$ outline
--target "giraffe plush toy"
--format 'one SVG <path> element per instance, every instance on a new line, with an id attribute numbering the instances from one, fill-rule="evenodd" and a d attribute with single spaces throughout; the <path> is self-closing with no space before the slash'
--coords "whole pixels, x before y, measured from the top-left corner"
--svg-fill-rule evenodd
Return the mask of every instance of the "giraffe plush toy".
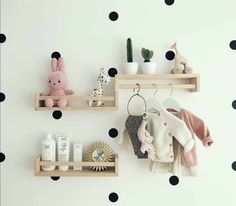
<path id="1" fill-rule="evenodd" d="M 106 72 L 105 74 L 105 69 L 103 68 L 101 68 L 100 73 L 98 76 L 97 80 L 98 82 L 98 88 L 93 89 L 91 93 L 90 92 L 90 96 L 96 97 L 99 96 L 103 96 L 103 86 L 104 84 L 107 85 L 110 83 L 110 77 Z M 98 100 L 88 100 L 89 107 L 90 106 L 104 106 L 104 101 Z"/>
<path id="2" fill-rule="evenodd" d="M 171 71 L 171 73 L 176 74 L 186 73 L 186 74 L 188 73 L 192 73 L 192 69 L 193 68 L 189 67 L 187 59 L 183 57 L 177 49 L 176 44 L 178 43 L 176 43 L 171 46 L 171 49 L 175 49 L 175 63 L 174 67 Z"/>

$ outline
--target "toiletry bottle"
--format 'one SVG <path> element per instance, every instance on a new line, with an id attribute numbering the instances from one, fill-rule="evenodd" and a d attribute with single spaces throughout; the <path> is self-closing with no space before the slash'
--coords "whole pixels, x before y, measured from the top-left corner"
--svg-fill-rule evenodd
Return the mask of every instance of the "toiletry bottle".
<path id="1" fill-rule="evenodd" d="M 56 135 L 57 141 L 57 147 L 58 161 L 61 162 L 67 162 L 69 161 L 70 147 L 70 140 L 69 135 L 65 134 L 58 134 Z M 59 170 L 63 171 L 67 171 L 69 167 L 67 166 L 59 166 Z"/>
<path id="2" fill-rule="evenodd" d="M 43 139 L 41 143 L 41 151 L 42 161 L 55 161 L 56 152 L 55 145 L 55 141 L 52 137 L 52 134 L 48 133 L 50 134 L 47 134 L 46 138 Z M 43 165 L 42 168 L 43 171 L 50 171 L 55 170 L 55 166 L 51 166 Z"/>
<path id="3" fill-rule="evenodd" d="M 73 161 L 83 162 L 82 161 L 82 143 L 76 142 L 73 144 Z M 82 166 L 78 165 L 80 166 L 74 166 L 73 168 L 74 170 L 78 170 L 80 171 L 82 170 Z"/>

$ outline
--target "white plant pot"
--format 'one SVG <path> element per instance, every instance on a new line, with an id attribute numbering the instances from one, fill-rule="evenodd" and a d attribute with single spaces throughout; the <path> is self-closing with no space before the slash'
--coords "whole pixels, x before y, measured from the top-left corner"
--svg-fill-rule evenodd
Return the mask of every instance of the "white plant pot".
<path id="1" fill-rule="evenodd" d="M 138 63 L 136 62 L 128 62 L 124 64 L 124 70 L 125 74 L 137 74 L 138 70 Z"/>
<path id="2" fill-rule="evenodd" d="M 142 73 L 145 74 L 154 74 L 156 71 L 157 67 L 157 63 L 155 62 L 143 62 L 142 69 Z"/>

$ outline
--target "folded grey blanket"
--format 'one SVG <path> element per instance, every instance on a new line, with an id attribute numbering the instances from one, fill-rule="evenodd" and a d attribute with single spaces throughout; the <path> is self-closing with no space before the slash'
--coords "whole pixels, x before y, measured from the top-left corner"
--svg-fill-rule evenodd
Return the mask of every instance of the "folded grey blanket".
<path id="1" fill-rule="evenodd" d="M 148 155 L 146 151 L 144 154 L 140 151 L 141 143 L 139 139 L 138 138 L 137 133 L 143 119 L 143 118 L 142 114 L 141 116 L 129 115 L 127 119 L 125 124 L 126 128 L 127 131 L 131 140 L 134 152 L 134 153 L 137 157 L 141 159 L 142 158 L 148 158 Z"/>

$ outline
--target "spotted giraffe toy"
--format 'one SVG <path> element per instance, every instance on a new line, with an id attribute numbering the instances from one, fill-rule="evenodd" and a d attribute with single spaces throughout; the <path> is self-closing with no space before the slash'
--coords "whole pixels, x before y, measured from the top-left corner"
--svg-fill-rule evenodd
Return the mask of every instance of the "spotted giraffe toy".
<path id="1" fill-rule="evenodd" d="M 93 89 L 93 90 L 90 94 L 90 96 L 96 97 L 99 96 L 103 96 L 103 86 L 104 84 L 107 85 L 110 83 L 110 77 L 106 72 L 105 74 L 105 69 L 103 68 L 101 68 L 100 73 L 98 76 L 97 80 L 98 82 L 98 88 Z M 88 100 L 88 105 L 91 106 L 99 107 L 100 106 L 104 106 L 104 101 L 98 100 Z"/>

